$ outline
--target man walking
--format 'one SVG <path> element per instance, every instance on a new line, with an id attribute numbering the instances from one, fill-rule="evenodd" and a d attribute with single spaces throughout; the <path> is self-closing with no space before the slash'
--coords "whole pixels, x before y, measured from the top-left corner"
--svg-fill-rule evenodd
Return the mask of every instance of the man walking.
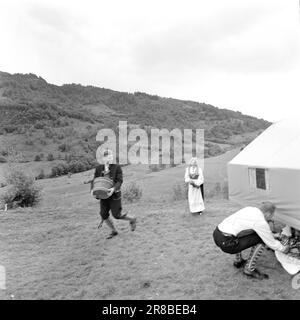
<path id="1" fill-rule="evenodd" d="M 269 226 L 268 222 L 272 221 L 273 216 L 276 208 L 274 204 L 270 202 L 263 202 L 259 208 L 253 207 L 246 207 L 240 210 L 223 220 L 214 230 L 213 237 L 216 244 L 223 252 L 237 255 L 235 256 L 234 267 L 239 268 L 244 267 L 243 272 L 248 276 L 259 279 L 269 278 L 267 274 L 262 274 L 256 267 L 257 261 L 266 246 L 270 247 L 271 249 L 280 251 L 286 253 L 289 251 L 289 246 L 285 246 L 275 239 Z M 249 248 L 252 248 L 250 254 L 247 260 L 244 260 L 242 256 L 242 251 Z"/>
<path id="2" fill-rule="evenodd" d="M 93 180 L 91 182 L 91 191 L 93 188 L 95 178 L 100 177 L 106 176 L 110 178 L 113 182 L 113 186 L 108 192 L 109 197 L 106 199 L 100 199 L 100 215 L 102 219 L 111 230 L 111 234 L 106 238 L 109 239 L 117 235 L 118 233 L 114 225 L 109 213 L 111 210 L 112 215 L 115 219 L 128 220 L 131 227 L 131 230 L 134 231 L 136 227 L 136 218 L 125 213 L 124 215 L 122 212 L 121 195 L 121 191 L 120 189 L 123 182 L 123 175 L 122 170 L 120 165 L 113 163 L 113 154 L 111 150 L 106 150 L 104 154 L 102 159 L 104 164 L 101 164 L 96 167 Z"/>

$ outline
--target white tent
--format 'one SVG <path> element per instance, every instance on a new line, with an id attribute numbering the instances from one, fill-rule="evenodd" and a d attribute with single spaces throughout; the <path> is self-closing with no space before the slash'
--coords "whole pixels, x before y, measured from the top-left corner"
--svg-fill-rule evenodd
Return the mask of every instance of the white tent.
<path id="1" fill-rule="evenodd" d="M 277 207 L 275 215 L 275 219 L 295 228 L 300 230 L 300 119 L 293 119 L 283 120 L 273 124 L 241 151 L 228 165 L 229 198 L 243 205 L 256 205 L 263 201 L 272 201 Z"/>

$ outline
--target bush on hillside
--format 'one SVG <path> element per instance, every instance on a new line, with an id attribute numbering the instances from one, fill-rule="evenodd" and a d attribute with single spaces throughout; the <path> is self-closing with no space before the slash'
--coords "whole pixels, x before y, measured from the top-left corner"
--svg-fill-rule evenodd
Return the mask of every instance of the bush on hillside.
<path id="1" fill-rule="evenodd" d="M 224 182 L 218 182 L 211 185 L 207 185 L 207 186 L 205 189 L 205 198 L 218 198 L 227 199 L 229 198 L 228 183 L 227 181 L 222 181 Z"/>
<path id="2" fill-rule="evenodd" d="M 40 139 L 39 141 L 41 145 L 45 146 L 46 144 L 47 146 L 47 141 L 44 139 Z"/>
<path id="3" fill-rule="evenodd" d="M 6 179 L 7 184 L 11 186 L 6 193 L 1 196 L 0 201 L 7 203 L 9 207 L 30 207 L 36 205 L 40 201 L 41 197 L 41 189 L 36 186 L 34 177 L 31 176 L 18 169 L 17 170 L 11 171 L 8 175 Z"/>
<path id="4" fill-rule="evenodd" d="M 57 137 L 59 140 L 63 140 L 64 138 L 64 134 L 63 133 L 59 133 L 58 132 Z"/>
<path id="5" fill-rule="evenodd" d="M 28 138 L 28 139 L 25 140 L 25 144 L 28 145 L 32 146 L 33 144 L 34 146 L 34 141 L 33 140 Z"/>
<path id="6" fill-rule="evenodd" d="M 36 178 L 37 180 L 41 179 L 45 179 L 46 178 L 46 174 L 45 174 L 43 169 L 42 169 L 39 174 Z"/>
<path id="7" fill-rule="evenodd" d="M 125 202 L 129 202 L 130 203 L 140 200 L 143 194 L 142 189 L 139 185 L 134 182 L 133 182 L 126 186 L 122 192 L 122 196 Z"/>
<path id="8" fill-rule="evenodd" d="M 16 131 L 17 131 L 18 127 L 14 125 L 7 125 L 3 127 L 3 129 L 5 132 L 6 133 L 12 133 Z"/>
<path id="9" fill-rule="evenodd" d="M 69 152 L 71 150 L 71 146 L 69 144 L 65 143 L 62 144 L 58 146 L 58 150 L 62 152 Z"/>
<path id="10" fill-rule="evenodd" d="M 221 147 L 219 145 L 208 142 L 209 143 L 205 143 L 204 156 L 207 157 L 213 157 L 218 155 L 222 153 L 223 151 Z"/>
<path id="11" fill-rule="evenodd" d="M 54 157 L 52 153 L 50 153 L 49 155 L 48 153 L 47 160 L 49 161 L 53 161 L 54 159 Z"/>
<path id="12" fill-rule="evenodd" d="M 43 129 L 45 127 L 45 123 L 40 121 L 39 121 L 35 123 L 34 128 L 37 129 Z"/>
<path id="13" fill-rule="evenodd" d="M 17 134 L 25 134 L 26 132 L 26 131 L 25 127 L 21 126 L 17 127 L 17 128 L 15 132 Z"/>
<path id="14" fill-rule="evenodd" d="M 56 177 L 67 174 L 69 172 L 68 169 L 68 165 L 65 163 L 59 163 L 59 164 L 53 167 L 52 166 L 50 177 Z"/>
<path id="15" fill-rule="evenodd" d="M 55 177 L 65 175 L 69 173 L 77 173 L 85 171 L 92 169 L 95 165 L 95 161 L 93 158 L 89 157 L 85 157 L 85 158 L 72 159 L 71 161 L 67 162 L 62 162 L 57 165 L 53 167 L 52 166 L 50 177 Z"/>
<path id="16" fill-rule="evenodd" d="M 0 153 L 2 156 L 8 156 L 8 150 L 2 150 Z"/>
<path id="17" fill-rule="evenodd" d="M 54 137 L 54 133 L 52 129 L 48 127 L 44 127 L 44 130 L 43 128 L 45 138 L 53 139 L 52 138 Z"/>
<path id="18" fill-rule="evenodd" d="M 41 156 L 40 155 L 36 155 L 34 159 L 34 161 L 41 161 Z"/>
<path id="19" fill-rule="evenodd" d="M 160 166 L 156 164 L 150 164 L 149 167 L 150 172 L 156 172 L 160 171 Z"/>

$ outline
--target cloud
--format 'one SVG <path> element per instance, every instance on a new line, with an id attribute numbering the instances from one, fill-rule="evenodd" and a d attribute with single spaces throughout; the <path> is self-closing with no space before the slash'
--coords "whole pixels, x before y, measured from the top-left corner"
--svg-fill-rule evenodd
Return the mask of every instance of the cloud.
<path id="1" fill-rule="evenodd" d="M 66 12 L 62 12 L 61 8 L 57 6 L 46 5 L 42 3 L 36 3 L 33 5 L 27 7 L 27 15 L 34 20 L 34 24 L 40 28 L 46 28 L 52 29 L 56 32 L 61 32 L 66 33 L 72 31 L 72 18 L 70 21 L 70 15 L 66 14 Z"/>
<path id="2" fill-rule="evenodd" d="M 0 70 L 11 72 L 36 73 L 50 82 L 57 84 L 73 82 L 100 86 L 122 91 L 143 91 L 164 96 L 195 100 L 215 104 L 220 107 L 239 108 L 253 114 L 268 114 L 267 105 L 272 104 L 272 116 L 276 105 L 278 114 L 290 108 L 299 107 L 299 97 L 297 85 L 299 78 L 299 9 L 297 1 L 271 0 L 187 0 L 154 0 L 150 1 L 134 0 L 80 0 L 76 1 L 62 0 L 0 0 L 1 5 L 0 18 L 0 37 L 4 47 L 0 52 Z M 288 100 L 288 105 L 282 111 L 282 104 Z"/>
<path id="3" fill-rule="evenodd" d="M 239 73 L 273 72 L 280 69 L 292 67 L 299 53 L 299 46 L 295 41 L 296 33 L 291 36 L 287 36 L 291 31 L 291 26 L 280 23 L 280 14 L 279 7 L 266 7 L 255 2 L 246 6 L 225 7 L 220 8 L 211 15 L 200 15 L 200 19 L 184 20 L 165 28 L 146 34 L 136 41 L 132 51 L 138 72 L 143 73 L 158 74 L 164 77 L 166 75 L 170 78 L 177 74 L 187 74 L 196 73 L 205 75 L 211 71 Z"/>

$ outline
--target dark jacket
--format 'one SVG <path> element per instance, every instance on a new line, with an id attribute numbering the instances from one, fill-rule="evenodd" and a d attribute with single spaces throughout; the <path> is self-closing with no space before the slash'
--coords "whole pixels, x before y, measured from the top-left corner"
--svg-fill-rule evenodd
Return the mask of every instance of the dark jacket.
<path id="1" fill-rule="evenodd" d="M 123 175 L 122 170 L 120 165 L 116 164 L 110 164 L 109 167 L 110 172 L 109 173 L 109 177 L 113 180 L 114 184 L 115 192 L 119 191 L 123 182 Z M 104 174 L 104 170 L 105 168 L 103 164 L 101 164 L 96 167 L 94 175 L 94 179 L 98 177 L 102 177 Z"/>

